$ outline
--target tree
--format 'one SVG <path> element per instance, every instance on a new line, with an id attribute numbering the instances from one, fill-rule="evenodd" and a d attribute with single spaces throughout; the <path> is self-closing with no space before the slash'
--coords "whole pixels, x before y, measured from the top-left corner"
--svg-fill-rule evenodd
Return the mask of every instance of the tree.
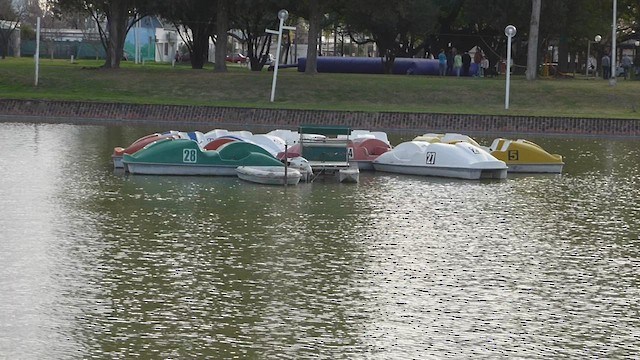
<path id="1" fill-rule="evenodd" d="M 137 14 L 136 9 L 141 8 L 148 2 L 153 0 L 49 0 L 55 9 L 59 12 L 63 13 L 67 11 L 83 11 L 96 21 L 100 35 L 106 54 L 106 59 L 103 67 L 107 68 L 116 69 L 120 67 L 120 63 L 124 52 L 124 44 L 127 32 L 134 23 L 129 18 L 141 19 Z M 106 20 L 106 28 L 102 26 Z"/>
<path id="2" fill-rule="evenodd" d="M 438 1 L 439 13 L 437 20 L 438 28 L 438 34 L 432 35 L 432 43 L 437 47 L 434 49 L 430 49 L 431 54 L 436 54 L 438 50 L 436 49 L 446 49 L 449 43 L 453 42 L 462 49 L 460 40 L 465 39 L 453 34 L 459 30 L 463 33 L 467 34 L 471 31 L 477 31 L 471 26 L 465 26 L 462 24 L 471 24 L 472 21 L 459 23 L 465 0 L 455 0 L 451 1 L 445 0 Z M 465 47 L 469 48 L 472 46 L 467 46 Z"/>
<path id="3" fill-rule="evenodd" d="M 396 57 L 413 57 L 421 50 L 425 48 L 425 37 L 434 32 L 439 12 L 434 0 L 403 0 L 391 2 L 387 0 L 352 0 L 347 3 L 345 11 L 346 22 L 350 28 L 350 33 L 369 34 L 368 38 L 357 40 L 358 43 L 375 42 L 377 46 L 386 73 L 390 73 Z"/>
<path id="4" fill-rule="evenodd" d="M 230 5 L 227 0 L 218 0 L 218 4 L 216 14 L 216 40 L 215 44 L 216 48 L 215 55 L 215 66 L 214 70 L 217 72 L 226 72 L 227 70 L 225 57 L 227 52 L 227 42 L 228 38 L 227 33 L 229 29 L 229 9 Z"/>
<path id="5" fill-rule="evenodd" d="M 271 46 L 272 38 L 271 34 L 265 34 L 265 28 L 277 29 L 279 24 L 277 13 L 281 9 L 293 8 L 292 1 L 286 0 L 264 0 L 256 3 L 254 0 L 237 0 L 233 2 L 235 9 L 231 27 L 238 29 L 242 32 L 242 37 L 240 40 L 246 42 L 247 48 L 247 56 L 249 57 L 251 70 L 256 71 L 261 71 L 268 59 L 269 50 Z"/>
<path id="6" fill-rule="evenodd" d="M 530 81 L 535 80 L 537 76 L 538 56 L 537 58 L 539 26 L 540 15 L 542 0 L 532 0 L 532 8 L 530 25 L 529 30 L 528 45 L 526 78 Z"/>
<path id="7" fill-rule="evenodd" d="M 577 54 L 586 51 L 586 42 L 593 39 L 596 34 L 600 34 L 604 37 L 601 46 L 607 43 L 607 35 L 611 30 L 611 2 L 595 0 L 557 0 L 553 2 L 545 1 L 542 5 L 540 28 L 540 38 L 543 49 L 550 44 L 557 50 L 558 74 L 574 71 L 574 66 Z"/>
<path id="8" fill-rule="evenodd" d="M 624 36 L 631 38 L 635 40 L 640 40 L 640 1 L 636 0 L 622 0 L 618 3 L 620 3 L 619 8 L 623 9 L 619 15 L 622 27 L 621 31 L 622 31 Z"/>
<path id="9" fill-rule="evenodd" d="M 21 16 L 21 12 L 17 9 L 13 7 L 11 0 L 0 0 L 0 58 L 5 59 L 8 53 L 9 48 L 11 45 L 10 39 L 19 25 Z"/>
<path id="10" fill-rule="evenodd" d="M 513 48 L 513 63 L 526 63 L 526 42 L 522 41 L 528 32 L 531 13 L 528 5 L 530 0 L 484 0 L 482 1 L 467 1 L 462 4 L 459 17 L 450 22 L 451 26 L 449 40 L 467 49 L 477 45 L 481 47 L 492 65 L 504 59 L 506 55 L 507 38 L 504 33 L 505 27 L 510 24 L 514 25 L 517 29 L 517 34 L 512 44 Z"/>
<path id="11" fill-rule="evenodd" d="M 166 1 L 158 1 L 148 9 L 151 11 L 155 10 L 158 15 L 172 22 L 178 31 L 189 52 L 190 56 L 191 65 L 193 69 L 202 69 L 208 58 L 209 43 L 209 39 L 213 34 L 215 27 L 216 12 L 218 5 L 218 1 L 206 0 L 170 0 Z"/>
<path id="12" fill-rule="evenodd" d="M 333 25 L 340 20 L 338 19 L 343 12 L 347 0 L 326 0 L 322 1 L 310 0 L 305 0 L 294 3 L 297 5 L 297 10 L 300 15 L 308 20 L 309 26 L 308 33 L 305 69 L 305 74 L 313 74 L 317 73 L 317 60 L 319 53 L 318 42 L 322 29 L 327 24 L 325 20 L 329 20 Z M 332 14 L 329 16 L 324 16 L 327 14 Z"/>
<path id="13" fill-rule="evenodd" d="M 21 18 L 21 32 L 22 30 L 22 25 L 27 24 L 31 25 L 35 25 L 38 17 L 44 17 L 44 12 L 40 5 L 39 1 L 35 0 L 25 0 L 23 6 L 24 12 Z"/>
<path id="14" fill-rule="evenodd" d="M 320 2 L 311 0 L 309 2 L 309 14 L 308 18 L 309 24 L 307 54 L 306 58 L 305 73 L 308 74 L 313 74 L 317 73 L 318 42 L 319 35 L 321 30 L 321 19 L 322 15 Z"/>
<path id="15" fill-rule="evenodd" d="M 115 69 L 120 67 L 120 63 L 123 56 L 125 39 L 129 24 L 129 15 L 135 8 L 132 0 L 109 0 L 101 3 L 103 11 L 107 20 L 107 24 L 108 32 L 106 58 L 104 67 L 108 68 Z"/>

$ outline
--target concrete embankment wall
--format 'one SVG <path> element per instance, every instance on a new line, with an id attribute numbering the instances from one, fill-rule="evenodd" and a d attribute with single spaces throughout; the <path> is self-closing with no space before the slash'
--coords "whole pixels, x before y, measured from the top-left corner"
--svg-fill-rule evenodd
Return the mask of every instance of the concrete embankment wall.
<path id="1" fill-rule="evenodd" d="M 265 126 L 270 129 L 281 128 L 293 129 L 302 124 L 335 125 L 349 126 L 355 129 L 364 129 L 397 132 L 454 132 L 474 134 L 560 134 L 622 136 L 640 137 L 640 119 L 612 119 L 552 117 L 478 115 L 376 112 L 267 109 L 195 106 L 163 105 L 145 105 L 110 103 L 30 100 L 0 99 L 0 121 L 42 122 L 49 123 L 81 123 L 113 125 L 118 124 L 146 124 L 150 125 L 163 124 L 167 128 L 178 127 L 182 130 L 231 126 L 250 128 Z"/>

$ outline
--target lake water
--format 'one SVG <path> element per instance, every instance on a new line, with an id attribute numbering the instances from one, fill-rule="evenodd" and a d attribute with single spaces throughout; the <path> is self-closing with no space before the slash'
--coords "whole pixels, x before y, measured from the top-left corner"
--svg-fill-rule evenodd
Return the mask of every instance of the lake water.
<path id="1" fill-rule="evenodd" d="M 113 170 L 110 157 L 114 146 L 127 145 L 144 134 L 168 129 L 129 127 L 0 123 L 0 145 L 5 150 L 0 160 L 0 359 L 120 358 L 305 359 L 635 358 L 640 350 L 640 139 L 528 137 L 550 151 L 562 154 L 567 159 L 563 175 L 512 176 L 502 181 L 466 181 L 370 173 L 362 174 L 359 185 L 322 181 L 285 188 L 254 185 L 234 178 L 129 176 Z M 394 144 L 418 134 L 391 136 Z"/>

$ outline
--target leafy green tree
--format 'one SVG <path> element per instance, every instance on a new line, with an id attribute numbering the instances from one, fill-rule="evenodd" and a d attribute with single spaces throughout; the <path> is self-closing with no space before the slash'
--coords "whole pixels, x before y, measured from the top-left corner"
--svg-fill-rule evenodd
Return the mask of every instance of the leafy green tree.
<path id="1" fill-rule="evenodd" d="M 464 0 L 437 0 L 436 4 L 438 8 L 437 25 L 437 32 L 430 35 L 429 42 L 429 52 L 433 54 L 437 54 L 438 49 L 446 49 L 451 44 L 461 50 L 465 50 L 472 47 L 472 43 L 467 36 L 460 36 L 469 33 L 469 31 L 474 31 L 474 27 L 468 25 L 472 23 L 463 18 Z"/>
<path id="2" fill-rule="evenodd" d="M 425 39 L 427 35 L 433 33 L 436 27 L 439 10 L 435 1 L 423 0 L 403 0 L 391 2 L 386 0 L 353 0 L 346 3 L 345 14 L 345 19 L 352 34 L 362 34 L 367 37 L 356 41 L 360 43 L 375 42 L 384 65 L 385 72 L 390 73 L 396 58 L 401 57 L 413 57 L 421 50 L 425 48 Z"/>
<path id="3" fill-rule="evenodd" d="M 120 67 L 120 63 L 124 53 L 124 44 L 127 32 L 133 24 L 130 20 L 131 17 L 139 19 L 140 17 L 136 15 L 136 9 L 143 7 L 146 2 L 152 0 L 49 0 L 50 4 L 55 12 L 62 13 L 73 11 L 83 11 L 96 21 L 102 42 L 106 52 L 105 68 L 116 69 Z M 101 25 L 106 21 L 106 28 Z"/>
<path id="4" fill-rule="evenodd" d="M 620 14 L 621 30 L 623 32 L 623 36 L 636 40 L 640 40 L 640 0 L 620 0 L 619 3 L 622 10 Z"/>
<path id="5" fill-rule="evenodd" d="M 597 34 L 605 35 L 607 26 L 610 27 L 611 11 L 611 2 L 596 0 L 564 0 L 542 1 L 540 5 L 540 14 L 538 24 L 538 40 L 533 37 L 535 30 L 532 26 L 534 11 L 538 5 L 533 3 L 534 0 L 485 0 L 483 1 L 466 1 L 463 5 L 460 18 L 454 24 L 453 31 L 462 31 L 467 38 L 476 38 L 485 44 L 483 48 L 492 61 L 504 57 L 506 37 L 504 35 L 504 29 L 507 24 L 514 24 L 518 30 L 514 43 L 514 59 L 516 64 L 527 64 L 528 71 L 535 72 L 544 55 L 547 54 L 546 48 L 552 44 L 559 52 L 558 60 L 561 71 L 567 71 L 569 66 L 569 54 L 575 57 L 577 53 L 586 50 L 585 42 Z"/>
<path id="6" fill-rule="evenodd" d="M 603 38 L 602 47 L 611 38 L 606 35 L 611 32 L 612 3 L 608 1 L 590 0 L 556 0 L 543 2 L 540 25 L 541 45 L 546 46 L 550 44 L 557 45 L 558 55 L 558 68 L 561 73 L 572 71 L 572 66 L 578 53 L 586 52 L 586 42 L 593 39 L 596 34 L 601 34 Z M 568 61 L 571 55 L 572 61 Z"/>
<path id="7" fill-rule="evenodd" d="M 289 0 L 264 0 L 257 2 L 253 0 L 238 0 L 233 2 L 234 7 L 231 27 L 241 30 L 242 36 L 241 40 L 247 43 L 247 56 L 249 57 L 251 70 L 260 72 L 268 60 L 268 56 L 272 41 L 272 35 L 264 33 L 267 28 L 276 30 L 280 24 L 277 15 L 278 11 L 282 9 L 293 8 L 293 2 Z M 292 17 L 288 19 L 291 21 Z"/>
<path id="8" fill-rule="evenodd" d="M 517 28 L 517 34 L 512 44 L 514 49 L 512 56 L 516 64 L 526 62 L 526 42 L 522 40 L 527 38 L 531 12 L 531 0 L 486 0 L 482 1 L 467 1 L 460 5 L 459 17 L 451 22 L 450 35 L 448 40 L 457 45 L 459 49 L 467 50 L 476 45 L 481 47 L 492 65 L 506 57 L 506 37 L 504 33 L 505 27 L 510 24 Z"/>
<path id="9" fill-rule="evenodd" d="M 305 74 L 313 74 L 317 73 L 317 58 L 319 53 L 318 48 L 318 40 L 324 26 L 327 25 L 326 20 L 331 19 L 334 24 L 339 21 L 343 21 L 343 19 L 338 20 L 341 16 L 344 10 L 344 6 L 348 3 L 348 0 L 327 0 L 323 1 L 309 0 L 303 0 L 296 3 L 296 10 L 301 16 L 307 19 L 309 23 L 306 60 L 305 69 Z M 331 14 L 331 16 L 324 16 L 327 14 Z"/>
<path id="10" fill-rule="evenodd" d="M 45 14 L 38 0 L 25 0 L 23 4 L 23 8 L 24 10 L 21 19 L 21 32 L 24 25 L 27 24 L 30 26 L 35 26 L 38 17 L 43 18 Z"/>
<path id="11" fill-rule="evenodd" d="M 172 22 L 177 29 L 189 52 L 190 56 L 191 65 L 193 69 L 202 69 L 208 58 L 209 39 L 213 34 L 215 30 L 216 13 L 218 6 L 218 1 L 206 0 L 170 0 L 166 1 L 158 1 L 151 5 L 149 9 L 164 18 Z M 179 31 L 183 29 L 186 31 Z"/>

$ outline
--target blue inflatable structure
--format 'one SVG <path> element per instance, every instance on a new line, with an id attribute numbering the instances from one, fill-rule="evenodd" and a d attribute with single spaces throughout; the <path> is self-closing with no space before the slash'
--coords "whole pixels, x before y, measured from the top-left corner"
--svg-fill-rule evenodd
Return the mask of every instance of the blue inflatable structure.
<path id="1" fill-rule="evenodd" d="M 373 57 L 341 57 L 321 56 L 317 58 L 317 71 L 321 73 L 351 73 L 374 74 L 384 74 L 384 67 L 381 58 Z M 392 70 L 392 74 L 415 75 L 439 75 L 439 65 L 437 59 L 407 58 L 396 58 Z M 304 72 L 306 67 L 306 58 L 299 58 L 297 66 L 299 72 Z M 477 68 L 476 64 L 472 63 L 469 71 L 470 75 L 476 74 Z M 455 75 L 453 72 L 447 75 Z"/>

